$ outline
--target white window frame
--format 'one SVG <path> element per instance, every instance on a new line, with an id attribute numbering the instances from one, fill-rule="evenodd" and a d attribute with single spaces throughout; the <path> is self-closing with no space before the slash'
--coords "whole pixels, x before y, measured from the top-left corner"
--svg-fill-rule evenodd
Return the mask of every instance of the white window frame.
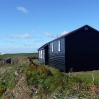
<path id="1" fill-rule="evenodd" d="M 61 51 L 61 41 L 59 39 L 58 44 L 58 51 Z"/>
<path id="2" fill-rule="evenodd" d="M 40 57 L 41 59 L 41 55 L 40 54 L 41 54 L 39 50 L 39 59 Z"/>
<path id="3" fill-rule="evenodd" d="M 40 58 L 42 58 L 42 49 L 40 52 Z"/>
<path id="4" fill-rule="evenodd" d="M 42 57 L 44 60 L 45 57 L 44 50 L 42 50 Z"/>
<path id="5" fill-rule="evenodd" d="M 54 52 L 54 45 L 55 44 L 51 43 L 52 52 Z"/>

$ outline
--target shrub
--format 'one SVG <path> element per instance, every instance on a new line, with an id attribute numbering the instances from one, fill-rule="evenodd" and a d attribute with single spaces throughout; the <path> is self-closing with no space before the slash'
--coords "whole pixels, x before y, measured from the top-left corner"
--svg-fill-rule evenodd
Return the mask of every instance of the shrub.
<path id="1" fill-rule="evenodd" d="M 36 66 L 32 64 L 32 66 L 31 64 L 27 70 L 26 69 L 26 74 L 27 84 L 29 85 L 33 85 L 38 86 L 38 84 L 45 80 L 47 77 L 47 76 L 51 76 L 52 75 L 51 71 L 43 66 Z"/>
<path id="2" fill-rule="evenodd" d="M 0 85 L 0 96 L 2 96 L 2 95 L 6 90 L 6 88 L 5 87 Z"/>

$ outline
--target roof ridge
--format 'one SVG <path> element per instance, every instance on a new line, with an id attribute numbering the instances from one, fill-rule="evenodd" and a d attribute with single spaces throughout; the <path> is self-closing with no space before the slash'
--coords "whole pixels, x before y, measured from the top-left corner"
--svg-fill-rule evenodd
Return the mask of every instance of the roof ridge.
<path id="1" fill-rule="evenodd" d="M 68 33 L 61 36 L 59 38 L 66 36 L 69 34 L 79 30 L 80 29 L 81 29 L 87 26 L 96 31 L 99 32 L 98 30 L 94 28 L 87 24 L 85 25 L 84 25 L 76 29 L 69 32 Z"/>

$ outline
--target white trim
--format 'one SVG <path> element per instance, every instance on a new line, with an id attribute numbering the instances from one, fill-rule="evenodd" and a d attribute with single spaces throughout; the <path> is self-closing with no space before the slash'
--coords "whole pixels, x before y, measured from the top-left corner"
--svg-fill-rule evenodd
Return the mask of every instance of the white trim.
<path id="1" fill-rule="evenodd" d="M 45 56 L 45 51 L 43 50 L 39 50 L 39 58 L 43 58 L 44 60 Z"/>
<path id="2" fill-rule="evenodd" d="M 42 58 L 42 49 L 40 52 L 40 58 Z"/>
<path id="3" fill-rule="evenodd" d="M 45 58 L 45 54 L 43 49 L 42 51 L 42 56 L 43 60 Z"/>
<path id="4" fill-rule="evenodd" d="M 58 44 L 58 51 L 61 51 L 61 43 L 59 39 Z"/>
<path id="5" fill-rule="evenodd" d="M 54 46 L 53 42 L 51 46 L 52 48 L 52 53 L 54 50 Z"/>
<path id="6" fill-rule="evenodd" d="M 40 50 L 39 53 L 39 58 L 41 58 L 40 54 Z"/>

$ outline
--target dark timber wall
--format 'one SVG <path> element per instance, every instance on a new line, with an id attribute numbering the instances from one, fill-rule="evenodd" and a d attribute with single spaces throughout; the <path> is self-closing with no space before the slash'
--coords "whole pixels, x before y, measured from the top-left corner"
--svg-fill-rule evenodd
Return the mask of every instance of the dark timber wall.
<path id="1" fill-rule="evenodd" d="M 60 40 L 59 38 L 61 45 L 61 51 L 58 51 L 58 39 L 54 41 L 50 42 L 49 49 L 49 65 L 53 66 L 53 67 L 57 68 L 62 71 L 65 71 L 66 67 L 65 69 L 65 40 L 66 39 L 62 38 Z M 52 42 L 54 45 L 54 50 L 52 53 Z"/>
<path id="2" fill-rule="evenodd" d="M 44 45 L 40 48 L 39 49 L 39 50 L 44 49 L 45 54 L 45 58 L 43 59 L 39 58 L 39 61 L 54 67 L 57 68 L 62 71 L 69 72 L 72 67 L 73 69 L 73 71 L 84 71 L 99 70 L 99 31 L 97 30 L 96 30 L 88 25 L 85 25 L 81 27 L 82 28 L 76 29 L 77 30 L 71 32 L 56 39 Z M 58 42 L 60 40 L 60 45 L 61 47 L 59 52 L 58 50 Z M 52 42 L 54 45 L 54 50 L 52 53 Z"/>
<path id="3" fill-rule="evenodd" d="M 49 49 L 48 44 L 45 48 L 45 65 L 48 65 L 49 63 Z"/>
<path id="4" fill-rule="evenodd" d="M 74 33 L 72 33 L 65 37 L 66 38 L 65 42 L 66 44 L 65 48 L 66 52 L 66 62 L 67 72 L 71 69 L 69 68 L 73 68 L 73 71 L 85 71 L 96 70 L 98 69 L 99 71 L 99 32 L 92 29 L 93 28 L 88 28 L 88 30 L 85 30 L 85 28 L 83 28 L 79 30 Z"/>

